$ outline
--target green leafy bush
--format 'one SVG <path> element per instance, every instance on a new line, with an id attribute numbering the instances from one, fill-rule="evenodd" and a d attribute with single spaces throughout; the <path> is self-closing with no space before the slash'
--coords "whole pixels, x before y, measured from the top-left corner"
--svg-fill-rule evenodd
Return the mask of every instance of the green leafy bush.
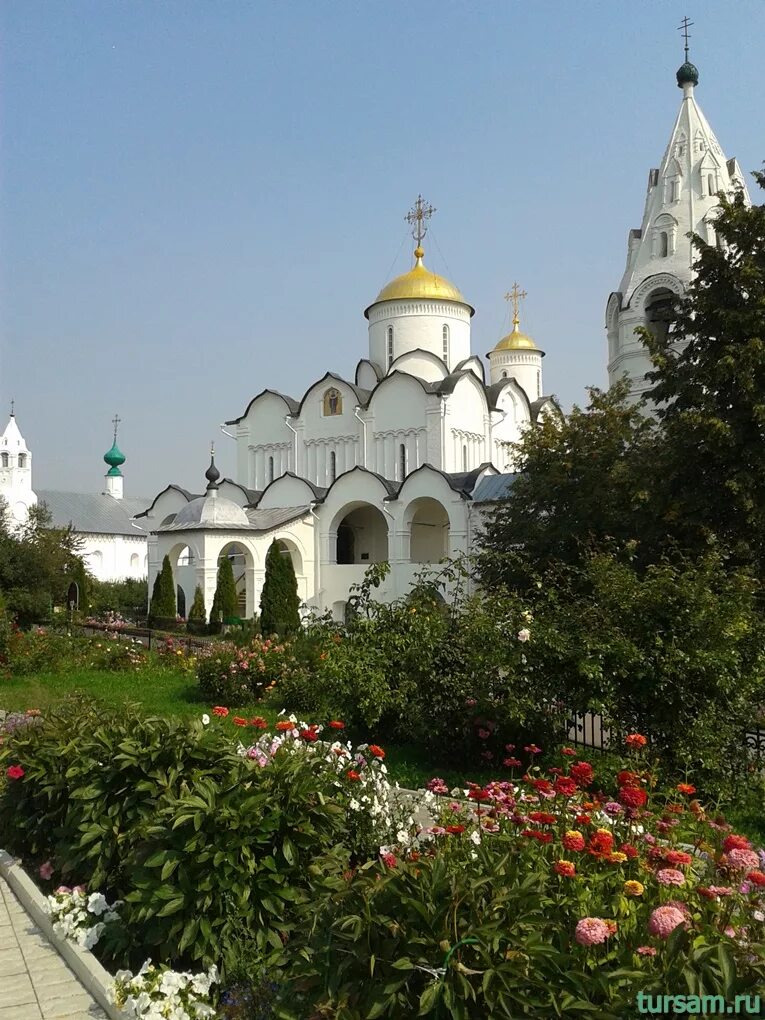
<path id="1" fill-rule="evenodd" d="M 197 676 L 201 694 L 209 702 L 222 705 L 240 705 L 259 699 L 289 679 L 295 684 L 299 676 L 301 686 L 306 682 L 307 676 L 306 670 L 295 657 L 289 643 L 280 643 L 269 638 L 254 637 L 246 644 L 241 646 L 230 642 L 216 642 L 208 648 L 199 651 L 197 659 Z"/>

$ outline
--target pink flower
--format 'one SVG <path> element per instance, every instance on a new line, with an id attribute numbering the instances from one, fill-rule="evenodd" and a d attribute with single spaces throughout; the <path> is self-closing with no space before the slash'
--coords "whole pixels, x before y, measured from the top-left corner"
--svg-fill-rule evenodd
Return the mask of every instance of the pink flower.
<path id="1" fill-rule="evenodd" d="M 393 868 L 396 866 L 397 862 L 395 855 L 389 852 L 381 854 L 381 858 L 384 864 L 389 868 Z"/>
<path id="2" fill-rule="evenodd" d="M 666 868 L 658 870 L 655 877 L 659 883 L 665 886 L 681 886 L 685 884 L 685 877 L 682 872 L 677 869 L 671 868 Z"/>
<path id="3" fill-rule="evenodd" d="M 637 948 L 637 954 L 644 956 L 656 956 L 657 952 L 656 948 L 649 946 L 641 946 Z"/>
<path id="4" fill-rule="evenodd" d="M 25 774 L 25 770 L 19 765 L 12 765 L 7 768 L 6 773 L 7 777 L 12 780 L 22 779 Z"/>
<path id="5" fill-rule="evenodd" d="M 490 737 L 490 733 L 487 729 L 480 728 L 478 731 L 478 736 L 481 740 L 485 740 Z"/>
<path id="6" fill-rule="evenodd" d="M 759 860 L 758 856 L 754 851 L 747 849 L 734 848 L 729 851 L 727 855 L 727 860 L 730 866 L 736 870 L 750 871 L 756 869 L 759 864 Z"/>
<path id="7" fill-rule="evenodd" d="M 54 895 L 68 894 L 68 893 L 72 892 L 71 888 L 67 886 L 63 885 L 58 887 L 54 890 Z"/>
<path id="8" fill-rule="evenodd" d="M 40 865 L 38 872 L 39 876 L 44 880 L 50 880 L 54 872 L 53 866 L 50 860 L 49 860 Z"/>
<path id="9" fill-rule="evenodd" d="M 580 945 L 587 946 L 603 943 L 608 938 L 610 933 L 609 927 L 603 919 L 589 917 L 585 917 L 576 924 L 575 935 L 576 940 Z"/>
<path id="10" fill-rule="evenodd" d="M 657 907 L 651 914 L 648 925 L 648 929 L 651 934 L 667 939 L 672 931 L 680 925 L 686 923 L 686 916 L 681 910 L 674 906 L 668 905 Z"/>

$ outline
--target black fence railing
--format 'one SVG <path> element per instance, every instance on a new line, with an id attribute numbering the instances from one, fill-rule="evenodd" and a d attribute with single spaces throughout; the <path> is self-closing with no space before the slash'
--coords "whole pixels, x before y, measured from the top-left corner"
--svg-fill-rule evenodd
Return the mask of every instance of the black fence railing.
<path id="1" fill-rule="evenodd" d="M 570 713 L 565 722 L 565 738 L 571 745 L 594 750 L 607 751 L 611 749 L 620 750 L 622 743 L 622 736 L 619 730 L 605 725 L 602 716 L 594 711 L 583 713 Z M 744 736 L 744 742 L 752 757 L 765 763 L 765 726 L 753 725 L 746 729 Z"/>
<path id="2" fill-rule="evenodd" d="M 106 635 L 111 640 L 122 641 L 139 642 L 150 650 L 171 640 L 173 645 L 190 649 L 197 648 L 209 648 L 210 644 L 209 640 L 180 632 L 176 634 L 162 631 L 155 631 L 149 628 L 144 628 L 129 626 L 112 627 L 102 624 L 80 624 L 78 629 L 81 634 L 89 636 L 101 634 Z"/>

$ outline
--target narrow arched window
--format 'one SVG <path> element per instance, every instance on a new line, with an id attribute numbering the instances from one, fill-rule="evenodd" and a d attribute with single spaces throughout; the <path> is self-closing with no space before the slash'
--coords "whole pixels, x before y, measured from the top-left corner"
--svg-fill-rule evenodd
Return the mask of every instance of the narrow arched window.
<path id="1" fill-rule="evenodd" d="M 19 468 L 24 468 L 26 465 L 26 455 L 22 453 L 18 455 L 18 464 Z"/>
<path id="2" fill-rule="evenodd" d="M 389 368 L 393 360 L 393 338 L 394 332 L 392 326 L 387 327 L 387 364 Z"/>
<path id="3" fill-rule="evenodd" d="M 334 482 L 336 478 L 336 455 L 335 451 L 330 451 L 330 461 L 329 468 L 330 482 Z"/>
<path id="4" fill-rule="evenodd" d="M 537 396 L 540 397 L 541 395 L 541 372 L 539 369 L 537 372 L 537 389 L 538 391 Z"/>
<path id="5" fill-rule="evenodd" d="M 659 245 L 660 253 L 661 257 L 668 257 L 668 235 L 666 231 L 661 231 L 659 239 Z"/>
<path id="6" fill-rule="evenodd" d="M 674 179 L 671 183 L 671 201 L 674 202 L 678 201 L 679 197 L 679 181 Z"/>
<path id="7" fill-rule="evenodd" d="M 273 483 L 274 477 L 274 457 L 269 455 L 268 464 L 268 481 Z"/>
<path id="8" fill-rule="evenodd" d="M 406 477 L 407 469 L 407 460 L 405 444 L 401 443 L 399 447 L 399 480 L 403 481 Z"/>
<path id="9" fill-rule="evenodd" d="M 468 471 L 468 454 L 467 445 L 463 445 L 462 450 L 462 467 L 463 471 Z"/>
<path id="10" fill-rule="evenodd" d="M 4 452 L 3 451 L 0 462 L 3 468 L 9 468 L 9 457 L 8 453 Z"/>
<path id="11" fill-rule="evenodd" d="M 714 195 L 715 189 L 714 174 L 709 174 L 707 179 L 708 193 L 710 197 Z"/>
<path id="12" fill-rule="evenodd" d="M 508 375 L 507 371 L 502 371 L 501 376 L 502 374 L 502 378 L 507 378 L 508 376 Z"/>
<path id="13" fill-rule="evenodd" d="M 445 323 L 442 328 L 442 355 L 444 363 L 448 366 L 449 358 L 449 326 Z"/>

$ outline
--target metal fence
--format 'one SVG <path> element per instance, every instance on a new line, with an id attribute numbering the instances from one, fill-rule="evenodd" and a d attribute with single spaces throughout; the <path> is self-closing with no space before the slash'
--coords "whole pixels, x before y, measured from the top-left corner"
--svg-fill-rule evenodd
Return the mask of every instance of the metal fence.
<path id="1" fill-rule="evenodd" d="M 85 636 L 101 635 L 108 636 L 109 640 L 139 642 L 150 650 L 171 640 L 174 645 L 190 649 L 209 647 L 210 642 L 205 639 L 182 633 L 175 634 L 167 632 L 159 632 L 148 628 L 130 627 L 121 627 L 117 628 L 96 624 L 83 624 L 78 627 L 79 632 Z"/>
<path id="2" fill-rule="evenodd" d="M 565 721 L 565 738 L 571 745 L 589 749 L 604 751 L 621 748 L 623 737 L 619 730 L 605 725 L 602 716 L 596 712 L 570 713 Z M 754 724 L 744 733 L 744 742 L 752 757 L 765 763 L 765 728 Z"/>

